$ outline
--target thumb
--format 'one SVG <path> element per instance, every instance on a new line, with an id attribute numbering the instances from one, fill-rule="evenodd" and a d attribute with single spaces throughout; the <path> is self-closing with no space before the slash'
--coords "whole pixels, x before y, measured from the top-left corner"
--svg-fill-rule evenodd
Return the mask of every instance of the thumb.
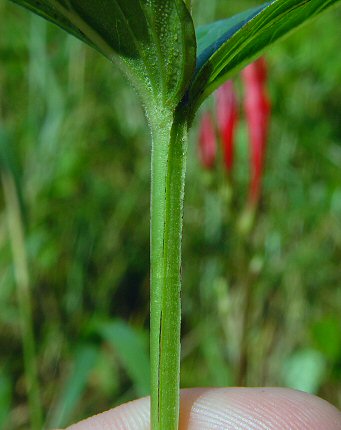
<path id="1" fill-rule="evenodd" d="M 281 388 L 196 388 L 181 391 L 181 408 L 179 430 L 186 430 L 311 430 L 341 430 L 341 412 L 327 402 L 317 397 L 298 391 Z M 150 430 L 150 417 L 149 413 L 150 403 L 149 398 L 143 398 L 123 405 L 93 417 L 71 426 L 66 430 Z"/>

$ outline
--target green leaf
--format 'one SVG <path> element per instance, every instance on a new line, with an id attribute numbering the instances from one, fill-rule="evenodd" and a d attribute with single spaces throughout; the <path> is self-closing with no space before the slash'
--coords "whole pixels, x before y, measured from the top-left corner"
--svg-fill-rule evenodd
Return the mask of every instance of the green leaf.
<path id="1" fill-rule="evenodd" d="M 313 394 L 317 393 L 326 374 L 327 368 L 325 360 L 321 353 L 313 349 L 304 349 L 295 352 L 284 361 L 282 371 L 284 385 L 288 387 Z"/>
<path id="2" fill-rule="evenodd" d="M 182 0 L 47 0 L 43 1 L 33 0 L 11 0 L 16 3 L 27 8 L 61 27 L 65 30 L 94 47 L 111 60 L 115 61 L 134 84 L 147 107 L 153 102 L 155 107 L 160 105 L 174 109 L 181 100 L 192 76 L 195 67 L 196 43 L 193 22 L 187 8 Z"/>
<path id="3" fill-rule="evenodd" d="M 268 3 L 265 4 L 238 14 L 230 18 L 218 21 L 211 24 L 201 26 L 196 30 L 197 46 L 197 50 L 198 52 L 196 70 L 200 70 L 209 59 L 229 38 L 246 24 L 267 6 L 270 4 Z"/>
<path id="4" fill-rule="evenodd" d="M 340 2 L 340 0 L 274 0 L 257 8 L 251 9 L 226 20 L 220 21 L 198 28 L 197 33 L 198 55 L 196 72 L 189 91 L 189 102 L 194 113 L 204 99 L 233 74 L 262 53 L 267 47 L 280 39 L 302 24 L 334 5 Z"/>
<path id="5" fill-rule="evenodd" d="M 148 337 L 142 332 L 130 326 L 126 322 L 119 320 L 103 323 L 98 323 L 96 329 L 97 333 L 103 337 L 108 342 L 112 345 L 122 364 L 133 383 L 138 396 L 144 396 L 150 393 L 150 375 L 148 351 Z"/>
<path id="6" fill-rule="evenodd" d="M 50 428 L 64 427 L 68 424 L 75 410 L 78 403 L 84 394 L 87 383 L 89 379 L 89 376 L 95 365 L 99 352 L 98 348 L 90 344 L 83 344 L 78 347 L 74 358 L 74 362 L 70 376 L 66 379 L 65 384 L 61 393 L 49 424 Z"/>

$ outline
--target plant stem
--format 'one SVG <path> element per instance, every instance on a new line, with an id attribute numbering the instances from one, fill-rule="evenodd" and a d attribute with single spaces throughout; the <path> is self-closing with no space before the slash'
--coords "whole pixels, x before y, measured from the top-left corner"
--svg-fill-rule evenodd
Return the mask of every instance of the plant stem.
<path id="1" fill-rule="evenodd" d="M 180 276 L 181 256 L 182 223 L 187 143 L 187 123 L 180 111 L 175 113 L 165 110 L 155 115 L 151 125 L 152 130 L 151 213 L 151 385 L 151 430 L 178 430 L 179 404 L 180 364 L 180 336 L 181 314 L 180 294 L 181 284 Z"/>
<path id="2" fill-rule="evenodd" d="M 22 218 L 16 186 L 12 175 L 6 169 L 2 173 L 2 178 L 6 207 L 9 234 L 13 257 L 14 271 L 16 282 L 22 340 L 26 382 L 28 399 L 32 430 L 42 430 L 42 409 L 39 389 L 37 365 L 35 351 L 35 346 L 30 291 L 27 258 L 25 247 L 24 235 Z"/>

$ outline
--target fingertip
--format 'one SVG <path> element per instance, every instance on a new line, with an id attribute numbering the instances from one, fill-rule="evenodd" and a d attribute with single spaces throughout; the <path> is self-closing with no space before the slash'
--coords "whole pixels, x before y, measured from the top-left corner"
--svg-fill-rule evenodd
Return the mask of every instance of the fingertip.
<path id="1" fill-rule="evenodd" d="M 179 429 L 184 430 L 290 430 L 341 430 L 341 412 L 327 402 L 317 397 L 298 391 L 281 388 L 195 388 L 181 391 L 181 405 Z M 123 405 L 83 421 L 68 428 L 67 430 L 150 430 L 150 398 L 143 398 Z"/>
<path id="2" fill-rule="evenodd" d="M 129 402 L 110 410 L 94 416 L 80 422 L 69 427 L 64 430 L 149 430 L 150 424 L 150 400 L 148 396 L 134 401 Z"/>
<path id="3" fill-rule="evenodd" d="M 182 410 L 180 422 L 180 430 L 234 429 L 243 430 L 324 430 L 341 430 L 341 413 L 336 408 L 320 398 L 295 390 L 280 388 L 203 388 L 205 389 L 184 390 L 182 397 Z"/>

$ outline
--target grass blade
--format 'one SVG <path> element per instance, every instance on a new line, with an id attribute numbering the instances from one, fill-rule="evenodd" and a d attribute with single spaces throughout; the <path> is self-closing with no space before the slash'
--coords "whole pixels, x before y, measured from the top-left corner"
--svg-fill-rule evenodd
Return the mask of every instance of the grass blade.
<path id="1" fill-rule="evenodd" d="M 18 189 L 18 185 L 12 172 L 11 165 L 3 161 L 12 159 L 6 154 L 6 148 L 9 147 L 9 141 L 7 135 L 3 132 L 0 133 L 0 146 L 1 150 L 0 163 L 0 171 L 5 200 L 6 213 L 10 243 L 12 251 L 15 280 L 20 319 L 20 324 L 23 348 L 23 353 L 25 369 L 26 387 L 29 404 L 31 427 L 32 430 L 41 430 L 42 427 L 43 417 L 38 376 L 38 369 L 33 324 L 33 318 L 28 261 L 26 250 L 23 218 Z"/>
<path id="2" fill-rule="evenodd" d="M 69 377 L 66 381 L 49 424 L 49 428 L 56 428 L 63 427 L 69 424 L 69 421 L 78 403 L 81 399 L 90 373 L 93 368 L 98 357 L 99 349 L 91 344 L 85 344 L 78 347 L 75 355 L 71 373 Z"/>
<path id="3" fill-rule="evenodd" d="M 96 331 L 108 342 L 112 345 L 122 364 L 133 383 L 138 396 L 144 396 L 150 393 L 150 376 L 148 350 L 148 339 L 143 332 L 136 330 L 123 321 L 117 319 L 116 321 L 98 324 Z"/>

